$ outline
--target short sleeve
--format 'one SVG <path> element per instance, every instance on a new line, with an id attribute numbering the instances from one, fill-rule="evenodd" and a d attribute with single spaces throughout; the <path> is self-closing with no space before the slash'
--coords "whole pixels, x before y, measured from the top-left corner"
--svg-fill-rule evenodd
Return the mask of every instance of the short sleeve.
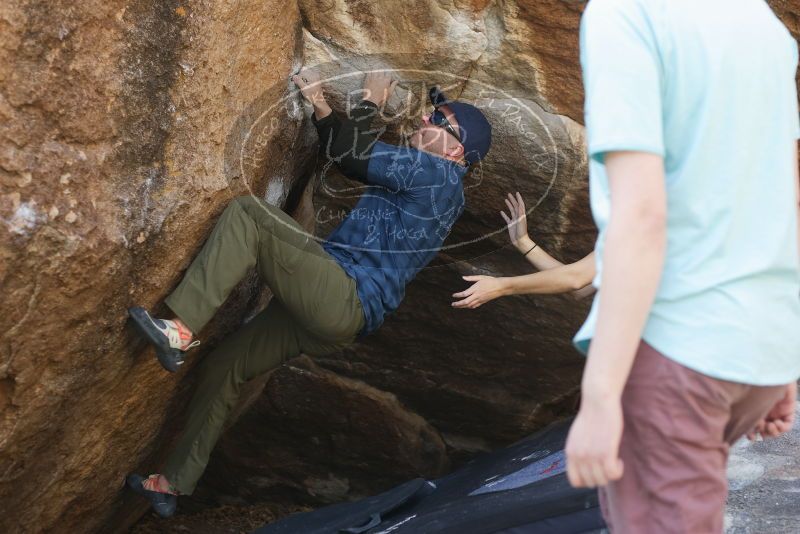
<path id="1" fill-rule="evenodd" d="M 589 3 L 581 21 L 580 48 L 585 94 L 585 111 L 589 156 L 602 164 L 605 152 L 616 151 L 640 151 L 664 155 L 662 111 L 662 76 L 656 37 L 643 6 L 634 0 L 596 0 Z"/>

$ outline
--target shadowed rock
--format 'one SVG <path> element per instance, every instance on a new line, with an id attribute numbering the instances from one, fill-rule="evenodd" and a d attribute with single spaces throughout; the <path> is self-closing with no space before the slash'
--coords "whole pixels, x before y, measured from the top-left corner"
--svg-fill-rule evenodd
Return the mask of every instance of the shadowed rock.
<path id="1" fill-rule="evenodd" d="M 449 464 L 444 441 L 430 424 L 398 402 L 395 396 L 356 380 L 345 378 L 315 365 L 310 358 L 303 356 L 292 361 L 272 374 L 264 393 L 236 423 L 219 443 L 204 479 L 208 487 L 213 487 L 216 498 L 227 503 L 270 501 L 310 504 L 329 503 L 371 494 L 375 488 L 392 486 L 412 475 L 435 477 L 445 472 Z M 194 498 L 204 499 L 203 492 L 198 490 Z"/>

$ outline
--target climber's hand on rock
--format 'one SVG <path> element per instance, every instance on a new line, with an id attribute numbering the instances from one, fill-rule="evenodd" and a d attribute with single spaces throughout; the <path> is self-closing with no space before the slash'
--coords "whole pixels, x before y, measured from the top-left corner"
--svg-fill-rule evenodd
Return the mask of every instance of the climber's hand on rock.
<path id="1" fill-rule="evenodd" d="M 304 69 L 299 73 L 292 76 L 292 81 L 297 85 L 306 101 L 314 106 L 316 119 L 320 120 L 332 112 L 325 99 L 322 84 L 319 73 L 312 69 Z"/>
<path id="2" fill-rule="evenodd" d="M 774 405 L 765 418 L 758 422 L 754 428 L 747 434 L 747 438 L 753 441 L 759 433 L 763 437 L 777 437 L 787 432 L 792 428 L 794 421 L 797 396 L 797 384 L 793 382 L 787 386 L 783 397 Z"/>
<path id="3" fill-rule="evenodd" d="M 292 76 L 292 81 L 297 85 L 306 101 L 312 104 L 325 100 L 322 85 L 320 78 L 319 73 L 312 69 L 305 69 L 300 72 Z"/>
<path id="4" fill-rule="evenodd" d="M 474 309 L 490 301 L 507 294 L 507 288 L 502 278 L 497 278 L 489 276 L 476 275 L 474 276 L 462 276 L 464 280 L 475 283 L 464 291 L 453 294 L 453 298 L 462 299 L 452 303 L 452 307 Z"/>
<path id="5" fill-rule="evenodd" d="M 381 108 L 387 100 L 391 97 L 397 83 L 389 72 L 383 71 L 381 72 L 368 72 L 365 77 L 363 89 L 364 93 L 364 99 L 374 103 Z"/>

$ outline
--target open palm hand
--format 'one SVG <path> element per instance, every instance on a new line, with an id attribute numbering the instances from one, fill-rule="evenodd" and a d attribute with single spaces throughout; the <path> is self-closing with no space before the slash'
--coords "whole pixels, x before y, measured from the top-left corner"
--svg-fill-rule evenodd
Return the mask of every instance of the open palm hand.
<path id="1" fill-rule="evenodd" d="M 515 196 L 509 193 L 505 201 L 506 205 L 509 210 L 509 215 L 502 211 L 500 213 L 507 225 L 510 239 L 513 244 L 518 247 L 523 240 L 528 237 L 527 228 L 527 221 L 524 201 L 518 191 Z"/>

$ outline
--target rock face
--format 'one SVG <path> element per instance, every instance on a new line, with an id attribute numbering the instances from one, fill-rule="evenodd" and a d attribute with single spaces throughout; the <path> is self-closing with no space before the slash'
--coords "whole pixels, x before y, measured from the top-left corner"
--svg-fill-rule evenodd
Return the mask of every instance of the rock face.
<path id="1" fill-rule="evenodd" d="M 476 103 L 492 121 L 494 136 L 490 157 L 467 176 L 467 208 L 435 262 L 409 286 L 404 304 L 377 333 L 339 354 L 314 359 L 319 366 L 397 396 L 401 404 L 392 403 L 385 416 L 388 423 L 420 417 L 441 436 L 439 443 L 452 465 L 477 452 L 511 442 L 574 409 L 582 361 L 569 342 L 586 313 L 589 302 L 572 297 L 516 298 L 497 301 L 477 310 L 453 310 L 450 294 L 465 287 L 461 274 L 522 274 L 532 270 L 508 245 L 508 235 L 500 214 L 506 192 L 520 191 L 528 203 L 530 232 L 543 247 L 569 262 L 591 251 L 595 232 L 588 210 L 583 129 L 573 118 L 581 115 L 577 45 L 578 6 L 552 1 L 547 8 L 477 3 L 471 5 L 421 1 L 375 5 L 371 2 L 300 2 L 304 26 L 304 65 L 319 69 L 330 103 L 341 112 L 358 101 L 364 70 L 391 68 L 400 82 L 378 125 L 383 139 L 395 143 L 420 120 L 429 85 L 440 84 L 448 94 Z M 386 440 L 384 431 L 362 436 L 354 419 L 321 425 L 313 411 L 297 416 L 305 398 L 327 398 L 333 415 L 360 409 L 351 403 L 355 390 L 326 388 L 326 397 L 316 396 L 323 383 L 287 388 L 288 370 L 276 373 L 252 411 L 242 417 L 219 444 L 194 500 L 232 505 L 268 499 L 313 505 L 385 489 L 393 479 L 440 475 L 445 462 L 411 461 L 402 456 L 376 470 L 369 451 L 393 449 L 419 452 L 420 430 Z M 316 169 L 314 204 L 317 233 L 324 237 L 347 213 L 357 199 L 346 193 L 348 182 L 334 169 L 318 164 Z M 359 436 L 356 457 L 364 460 L 357 466 L 348 461 L 350 446 L 337 448 L 335 435 Z M 539 33 L 552 24 L 559 47 Z M 243 452 L 247 446 L 259 453 L 253 458 Z M 273 398 L 288 399 L 277 406 Z"/>
<path id="2" fill-rule="evenodd" d="M 220 442 L 219 451 L 204 477 L 208 485 L 227 495 L 235 495 L 232 505 L 239 502 L 288 501 L 297 504 L 312 504 L 338 502 L 349 497 L 369 495 L 377 487 L 388 487 L 404 481 L 410 473 L 445 473 L 449 465 L 445 444 L 437 430 L 421 417 L 405 409 L 392 394 L 316 366 L 308 357 L 302 356 L 275 372 L 264 392 Z M 217 456 L 229 460 L 217 461 Z"/>
<path id="3" fill-rule="evenodd" d="M 345 178 L 315 161 L 316 136 L 287 77 L 303 64 L 318 66 L 333 105 L 341 113 L 358 95 L 363 71 L 392 68 L 401 82 L 380 123 L 385 140 L 395 142 L 411 129 L 425 105 L 425 88 L 433 83 L 483 109 L 494 126 L 491 155 L 466 179 L 467 208 L 439 256 L 408 288 L 406 300 L 379 332 L 341 353 L 313 361 L 302 358 L 249 385 L 193 499 L 181 503 L 187 509 L 221 502 L 240 506 L 259 501 L 289 501 L 288 505 L 313 505 L 373 493 L 413 475 L 436 476 L 475 452 L 510 442 L 573 410 L 582 362 L 569 343 L 590 302 L 569 297 L 507 298 L 474 310 L 452 310 L 450 294 L 465 287 L 460 274 L 521 274 L 532 270 L 508 244 L 500 212 L 506 192 L 520 191 L 529 205 L 529 230 L 536 241 L 562 261 L 574 261 L 591 250 L 595 234 L 588 208 L 577 41 L 582 2 L 559 0 L 419 0 L 370 2 L 362 0 L 202 0 L 186 4 L 173 0 L 124 0 L 35 3 L 11 0 L 0 6 L 0 319 L 0 528 L 3 532 L 122 531 L 144 513 L 142 503 L 120 489 L 124 474 L 135 469 L 154 472 L 179 428 L 192 383 L 194 358 L 177 376 L 167 376 L 126 324 L 126 308 L 134 302 L 164 313 L 162 302 L 193 258 L 230 197 L 251 193 L 283 207 L 320 236 L 330 231 L 354 200 L 338 193 Z M 202 335 L 204 350 L 266 303 L 269 293 L 250 275 Z M 769 2 L 796 35 L 800 5 L 795 0 Z"/>
<path id="4" fill-rule="evenodd" d="M 0 283 L 2 290 L 0 371 L 0 532 L 91 532 L 108 523 L 120 501 L 123 476 L 149 458 L 175 433 L 177 417 L 186 401 L 187 371 L 167 377 L 126 324 L 126 308 L 136 302 L 163 312 L 162 301 L 196 253 L 229 198 L 252 191 L 284 206 L 293 188 L 302 189 L 314 140 L 300 115 L 286 113 L 287 77 L 300 59 L 301 18 L 296 4 L 279 1 L 202 1 L 184 5 L 175 1 L 128 0 L 32 3 L 12 0 L 0 6 Z M 204 336 L 212 345 L 214 336 L 237 323 L 258 298 L 257 284 L 250 278 Z M 270 121 L 279 117 L 281 128 L 270 128 Z"/>

